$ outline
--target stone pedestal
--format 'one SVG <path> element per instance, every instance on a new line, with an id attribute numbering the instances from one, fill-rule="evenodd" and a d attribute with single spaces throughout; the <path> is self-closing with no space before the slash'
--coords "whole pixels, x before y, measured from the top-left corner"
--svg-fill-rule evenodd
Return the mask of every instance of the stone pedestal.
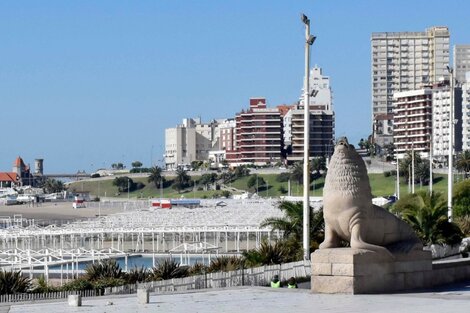
<path id="1" fill-rule="evenodd" d="M 78 307 L 82 306 L 82 300 L 81 295 L 68 295 L 68 302 L 69 306 L 73 306 Z"/>
<path id="2" fill-rule="evenodd" d="M 432 257 L 430 251 L 413 251 L 407 254 L 394 254 L 394 260 L 388 255 L 367 250 L 346 248 L 318 249 L 311 255 L 312 265 L 312 291 L 319 293 L 339 293 L 356 294 L 393 292 L 427 287 L 432 285 Z"/>
<path id="3" fill-rule="evenodd" d="M 137 292 L 138 303 L 141 304 L 148 304 L 149 302 L 149 291 L 146 289 L 138 289 Z"/>

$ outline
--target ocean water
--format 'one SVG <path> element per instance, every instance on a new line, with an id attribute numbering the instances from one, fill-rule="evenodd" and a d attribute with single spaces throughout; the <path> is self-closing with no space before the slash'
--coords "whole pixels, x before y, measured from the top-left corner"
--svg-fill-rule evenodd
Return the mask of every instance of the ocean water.
<path id="1" fill-rule="evenodd" d="M 203 256 L 199 255 L 171 255 L 155 255 L 155 263 L 161 262 L 171 257 L 175 261 L 183 265 L 194 265 L 195 263 L 199 263 L 207 265 L 210 263 L 207 255 Z M 135 255 L 127 257 L 128 269 L 135 267 L 142 267 L 151 269 L 153 266 L 153 256 L 144 255 Z M 93 263 L 91 260 L 86 262 L 78 262 L 78 270 L 84 270 L 88 265 Z M 125 258 L 123 257 L 115 258 L 115 259 L 122 269 L 125 269 Z M 49 269 L 52 270 L 60 270 L 61 266 L 57 265 L 55 266 L 50 266 Z M 65 263 L 62 268 L 65 269 L 66 265 Z M 71 268 L 71 264 L 69 264 L 69 271 Z M 96 259 L 95 262 L 99 262 Z M 213 258 L 216 256 L 214 254 Z"/>

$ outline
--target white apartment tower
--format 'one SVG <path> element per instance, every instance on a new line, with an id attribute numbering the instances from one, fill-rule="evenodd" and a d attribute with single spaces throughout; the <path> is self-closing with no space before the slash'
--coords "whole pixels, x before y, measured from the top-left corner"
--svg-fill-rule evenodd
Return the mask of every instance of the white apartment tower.
<path id="1" fill-rule="evenodd" d="M 462 142 L 462 150 L 470 150 L 470 70 L 466 74 L 466 78 L 462 86 Z"/>
<path id="2" fill-rule="evenodd" d="M 418 153 L 423 157 L 428 157 L 430 148 L 432 128 L 432 88 L 430 88 L 394 93 L 394 108 L 393 112 L 394 134 L 394 142 L 396 155 L 398 159 L 402 159 L 408 152 L 413 150 Z"/>
<path id="3" fill-rule="evenodd" d="M 427 29 L 423 32 L 388 32 L 372 33 L 371 40 L 371 65 L 372 93 L 372 123 L 374 139 L 377 144 L 381 146 L 393 142 L 393 93 L 420 89 L 427 85 L 438 82 L 440 77 L 448 77 L 447 67 L 449 63 L 449 28 L 440 26 Z"/>
<path id="4" fill-rule="evenodd" d="M 332 102 L 332 94 L 329 77 L 322 74 L 322 69 L 316 66 L 310 70 L 310 76 L 309 87 L 310 91 L 317 90 L 316 97 L 309 97 L 310 107 L 310 157 L 314 157 L 327 156 L 331 155 L 334 144 L 335 130 L 334 132 L 335 119 Z M 288 162 L 301 161 L 303 158 L 304 136 L 304 108 L 303 91 L 299 104 L 292 107 L 283 118 L 284 147 L 288 151 L 287 158 Z"/>
<path id="5" fill-rule="evenodd" d="M 453 66 L 455 75 L 455 79 L 460 83 L 468 82 L 468 79 L 466 79 L 466 73 L 470 71 L 470 45 L 454 45 L 453 54 Z"/>

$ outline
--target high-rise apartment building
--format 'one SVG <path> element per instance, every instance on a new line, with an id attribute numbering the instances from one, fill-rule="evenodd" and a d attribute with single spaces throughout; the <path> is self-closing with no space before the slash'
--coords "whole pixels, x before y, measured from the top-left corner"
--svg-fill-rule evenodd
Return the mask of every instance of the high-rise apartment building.
<path id="1" fill-rule="evenodd" d="M 446 163 L 449 152 L 449 133 L 451 122 L 453 120 L 454 134 L 453 140 L 454 146 L 454 153 L 462 150 L 462 104 L 461 89 L 458 87 L 454 89 L 454 107 L 453 118 L 450 117 L 450 87 L 448 79 L 439 83 L 427 86 L 422 89 L 403 92 L 396 92 L 394 95 L 394 142 L 396 155 L 400 159 L 408 152 L 413 149 L 423 157 L 429 157 L 430 145 L 432 139 L 432 155 L 434 160 L 440 163 Z"/>
<path id="2" fill-rule="evenodd" d="M 335 128 L 335 119 L 332 101 L 332 92 L 330 86 L 329 77 L 323 75 L 321 68 L 316 66 L 310 70 L 310 77 L 309 86 L 310 92 L 314 90 L 317 91 L 316 96 L 309 98 L 310 124 L 310 144 L 309 151 L 310 157 L 314 157 L 327 156 L 331 155 L 334 144 Z M 304 100 L 302 91 L 302 96 L 298 105 L 293 106 L 283 117 L 284 125 L 284 145 L 287 152 L 287 160 L 291 162 L 303 160 L 304 154 Z"/>
<path id="3" fill-rule="evenodd" d="M 433 131 L 432 135 L 433 139 L 433 158 L 439 162 L 446 162 L 449 154 L 449 132 L 451 123 L 453 123 L 454 130 L 453 143 L 453 147 L 454 153 L 462 151 L 462 91 L 460 87 L 456 87 L 454 90 L 454 98 L 453 119 L 450 115 L 451 94 L 449 81 L 447 80 L 433 85 L 432 90 L 433 94 L 432 99 L 433 106 L 432 107 L 433 112 L 432 119 Z"/>
<path id="4" fill-rule="evenodd" d="M 453 66 L 455 75 L 455 79 L 460 83 L 464 83 L 466 80 L 466 73 L 470 71 L 470 45 L 454 45 L 453 54 Z"/>
<path id="5" fill-rule="evenodd" d="M 421 89 L 426 85 L 438 82 L 441 77 L 448 77 L 447 67 L 449 63 L 449 31 L 447 27 L 432 27 L 423 32 L 387 32 L 373 33 L 371 39 L 371 59 L 372 97 L 372 122 L 374 141 L 380 146 L 393 142 L 393 94 L 397 92 Z"/>
<path id="6" fill-rule="evenodd" d="M 394 134 L 393 138 L 395 147 L 395 152 L 398 159 L 402 159 L 407 152 L 414 150 L 424 157 L 429 156 L 432 128 L 432 97 L 433 93 L 431 87 L 423 89 L 394 93 L 394 107 L 393 114 Z"/>
<path id="7" fill-rule="evenodd" d="M 236 115 L 236 149 L 233 151 L 227 151 L 227 161 L 232 164 L 248 164 L 263 165 L 269 163 L 274 163 L 281 160 L 282 134 L 282 123 L 280 113 L 277 108 L 267 108 L 265 98 L 250 98 L 250 109 L 244 110 Z"/>
<path id="8" fill-rule="evenodd" d="M 470 150 L 470 71 L 468 71 L 464 82 L 462 85 L 462 150 Z"/>

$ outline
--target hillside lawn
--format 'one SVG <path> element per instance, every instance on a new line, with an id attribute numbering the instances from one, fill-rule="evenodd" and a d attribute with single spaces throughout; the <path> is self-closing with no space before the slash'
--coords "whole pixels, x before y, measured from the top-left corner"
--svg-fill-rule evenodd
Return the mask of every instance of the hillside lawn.
<path id="1" fill-rule="evenodd" d="M 139 177 L 137 178 L 132 178 L 134 182 L 141 182 L 146 186 L 142 189 L 130 192 L 128 197 L 133 199 L 140 198 L 158 198 L 162 195 L 165 198 L 179 198 L 183 196 L 186 198 L 211 198 L 215 195 L 220 195 L 222 190 L 197 190 L 202 186 L 198 186 L 182 191 L 179 193 L 168 184 L 164 187 L 162 191 L 153 184 L 148 182 L 146 177 Z M 112 184 L 114 178 L 107 179 L 91 179 L 74 182 L 69 185 L 69 190 L 74 191 L 88 191 L 92 196 L 101 197 L 112 197 L 127 198 L 129 193 L 123 192 L 119 193 L 117 187 Z M 394 176 L 385 177 L 384 174 L 369 174 L 370 183 L 374 197 L 394 195 L 396 182 Z M 258 194 L 262 197 L 277 197 L 283 195 L 287 195 L 287 193 L 281 193 L 280 188 L 282 185 L 287 191 L 288 187 L 288 182 L 279 182 L 276 180 L 277 174 L 258 174 L 267 182 L 267 186 L 258 186 L 259 190 Z M 238 194 L 248 190 L 247 183 L 249 176 L 245 176 L 230 183 L 225 186 L 232 194 Z M 447 186 L 447 175 L 443 174 L 434 174 L 433 190 L 441 192 L 446 196 Z M 313 181 L 311 185 L 311 196 L 322 196 L 324 183 L 324 178 L 322 177 Z M 291 195 L 296 196 L 302 196 L 303 190 L 303 186 L 291 180 Z M 400 195 L 402 196 L 408 193 L 408 185 L 405 181 L 401 179 L 400 184 Z M 428 185 L 423 185 L 415 184 L 415 191 L 428 190 Z M 192 178 L 197 180 L 201 176 L 193 176 Z M 171 181 L 173 177 L 166 177 L 167 181 Z M 255 191 L 253 187 L 250 192 Z"/>

